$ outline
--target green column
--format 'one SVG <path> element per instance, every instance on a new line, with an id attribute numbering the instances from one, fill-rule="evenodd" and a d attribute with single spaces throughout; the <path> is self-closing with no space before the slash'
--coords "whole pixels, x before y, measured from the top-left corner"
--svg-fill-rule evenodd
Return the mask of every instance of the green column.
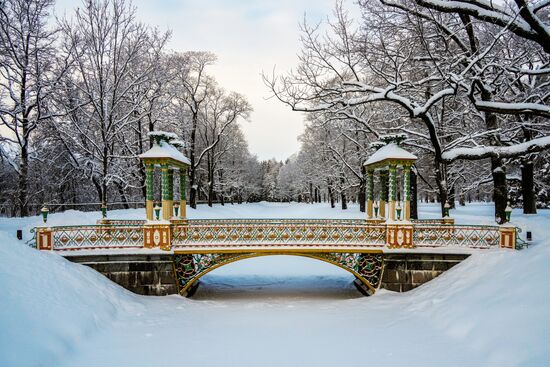
<path id="1" fill-rule="evenodd" d="M 168 167 L 167 165 L 162 165 L 161 168 L 161 177 L 162 195 L 162 199 L 163 201 L 168 200 L 170 200 L 170 193 Z"/>
<path id="2" fill-rule="evenodd" d="M 397 167 L 394 165 L 390 165 L 389 170 L 389 215 L 388 217 L 392 220 L 396 220 L 396 214 L 397 188 Z"/>
<path id="3" fill-rule="evenodd" d="M 154 165 L 150 164 L 145 164 L 145 170 L 146 178 L 145 176 L 146 194 L 146 216 L 147 220 L 153 220 L 154 200 Z"/>

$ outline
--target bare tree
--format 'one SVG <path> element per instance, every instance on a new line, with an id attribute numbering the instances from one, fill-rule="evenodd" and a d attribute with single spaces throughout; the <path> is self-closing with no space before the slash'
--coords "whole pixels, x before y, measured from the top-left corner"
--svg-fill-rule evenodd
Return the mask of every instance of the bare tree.
<path id="1" fill-rule="evenodd" d="M 37 152 L 33 148 L 33 135 L 43 122 L 53 117 L 53 111 L 48 107 L 48 102 L 56 88 L 59 79 L 67 69 L 68 59 L 58 57 L 55 46 L 57 28 L 48 26 L 49 14 L 53 6 L 52 0 L 5 0 L 0 3 L 0 127 L 5 127 L 9 133 L 0 135 L 0 142 L 16 147 L 16 160 L 9 159 L 8 161 L 17 174 L 17 203 L 19 215 L 24 216 L 28 215 L 28 202 L 30 195 L 28 189 L 29 161 L 36 157 Z"/>
<path id="2" fill-rule="evenodd" d="M 124 160 L 133 159 L 134 153 L 124 149 L 127 145 L 124 133 L 139 124 L 141 106 L 145 101 L 147 93 L 146 84 L 156 67 L 155 63 L 142 63 L 143 59 L 158 59 L 166 37 L 152 37 L 150 29 L 135 19 L 135 8 L 130 4 L 122 0 L 86 0 L 83 8 L 78 9 L 73 23 L 65 21 L 63 29 L 65 35 L 75 46 L 76 65 L 65 80 L 65 86 L 69 100 L 60 102 L 70 119 L 64 124 L 60 124 L 59 130 L 67 140 L 80 167 L 87 172 L 97 192 L 99 201 L 105 203 L 108 199 L 108 186 L 112 184 L 120 186 L 125 182 L 123 176 L 127 165 Z"/>

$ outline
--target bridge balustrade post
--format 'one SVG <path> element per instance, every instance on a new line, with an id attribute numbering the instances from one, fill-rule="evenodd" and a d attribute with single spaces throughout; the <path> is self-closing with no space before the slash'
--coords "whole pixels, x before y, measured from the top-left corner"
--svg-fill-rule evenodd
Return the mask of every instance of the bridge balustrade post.
<path id="1" fill-rule="evenodd" d="M 408 223 L 390 223 L 386 225 L 386 244 L 388 248 L 414 248 L 413 238 L 413 234 L 414 228 L 412 224 Z"/>
<path id="2" fill-rule="evenodd" d="M 39 250 L 53 250 L 53 242 L 52 229 L 47 227 L 38 227 L 36 231 L 36 248 Z"/>
<path id="3" fill-rule="evenodd" d="M 499 234 L 500 239 L 499 244 L 500 248 L 516 249 L 516 227 L 509 225 L 504 224 L 504 225 L 499 226 Z"/>
<path id="4" fill-rule="evenodd" d="M 159 248 L 162 250 L 171 251 L 171 242 L 172 238 L 171 225 L 168 223 L 151 222 L 147 222 L 144 226 L 144 248 Z"/>

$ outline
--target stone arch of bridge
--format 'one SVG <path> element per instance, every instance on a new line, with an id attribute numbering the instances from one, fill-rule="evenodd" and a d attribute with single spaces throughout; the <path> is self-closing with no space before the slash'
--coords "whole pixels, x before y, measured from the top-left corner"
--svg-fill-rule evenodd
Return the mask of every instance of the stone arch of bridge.
<path id="1" fill-rule="evenodd" d="M 287 251 L 276 252 L 225 253 L 221 254 L 180 254 L 176 253 L 174 256 L 174 269 L 179 292 L 182 295 L 187 296 L 189 291 L 196 285 L 198 280 L 210 272 L 225 265 L 239 261 L 252 258 L 270 256 L 296 256 L 309 258 L 334 265 L 352 274 L 363 285 L 362 291 L 368 295 L 372 295 L 380 285 L 383 268 L 383 255 L 381 251 L 362 253 L 332 253 L 324 252 L 314 253 Z"/>

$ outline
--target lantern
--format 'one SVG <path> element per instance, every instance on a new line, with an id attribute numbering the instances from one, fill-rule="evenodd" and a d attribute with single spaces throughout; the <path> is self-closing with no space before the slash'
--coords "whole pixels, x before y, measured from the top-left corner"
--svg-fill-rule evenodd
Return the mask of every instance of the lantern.
<path id="1" fill-rule="evenodd" d="M 444 217 L 449 217 L 449 214 L 451 206 L 447 200 L 444 205 Z"/>
<path id="2" fill-rule="evenodd" d="M 107 206 L 105 202 L 103 202 L 101 206 L 102 218 L 107 218 Z"/>
<path id="3" fill-rule="evenodd" d="M 511 218 L 512 209 L 510 205 L 510 202 L 508 202 L 507 205 L 506 209 L 505 207 L 506 221 L 509 222 L 510 222 Z"/>
<path id="4" fill-rule="evenodd" d="M 43 206 L 41 210 L 41 213 L 43 218 L 43 222 L 45 223 L 47 222 L 47 218 L 49 211 L 49 209 L 45 206 Z"/>
<path id="5" fill-rule="evenodd" d="M 154 207 L 155 216 L 156 220 L 159 220 L 160 216 L 160 212 L 161 208 L 158 204 Z"/>

